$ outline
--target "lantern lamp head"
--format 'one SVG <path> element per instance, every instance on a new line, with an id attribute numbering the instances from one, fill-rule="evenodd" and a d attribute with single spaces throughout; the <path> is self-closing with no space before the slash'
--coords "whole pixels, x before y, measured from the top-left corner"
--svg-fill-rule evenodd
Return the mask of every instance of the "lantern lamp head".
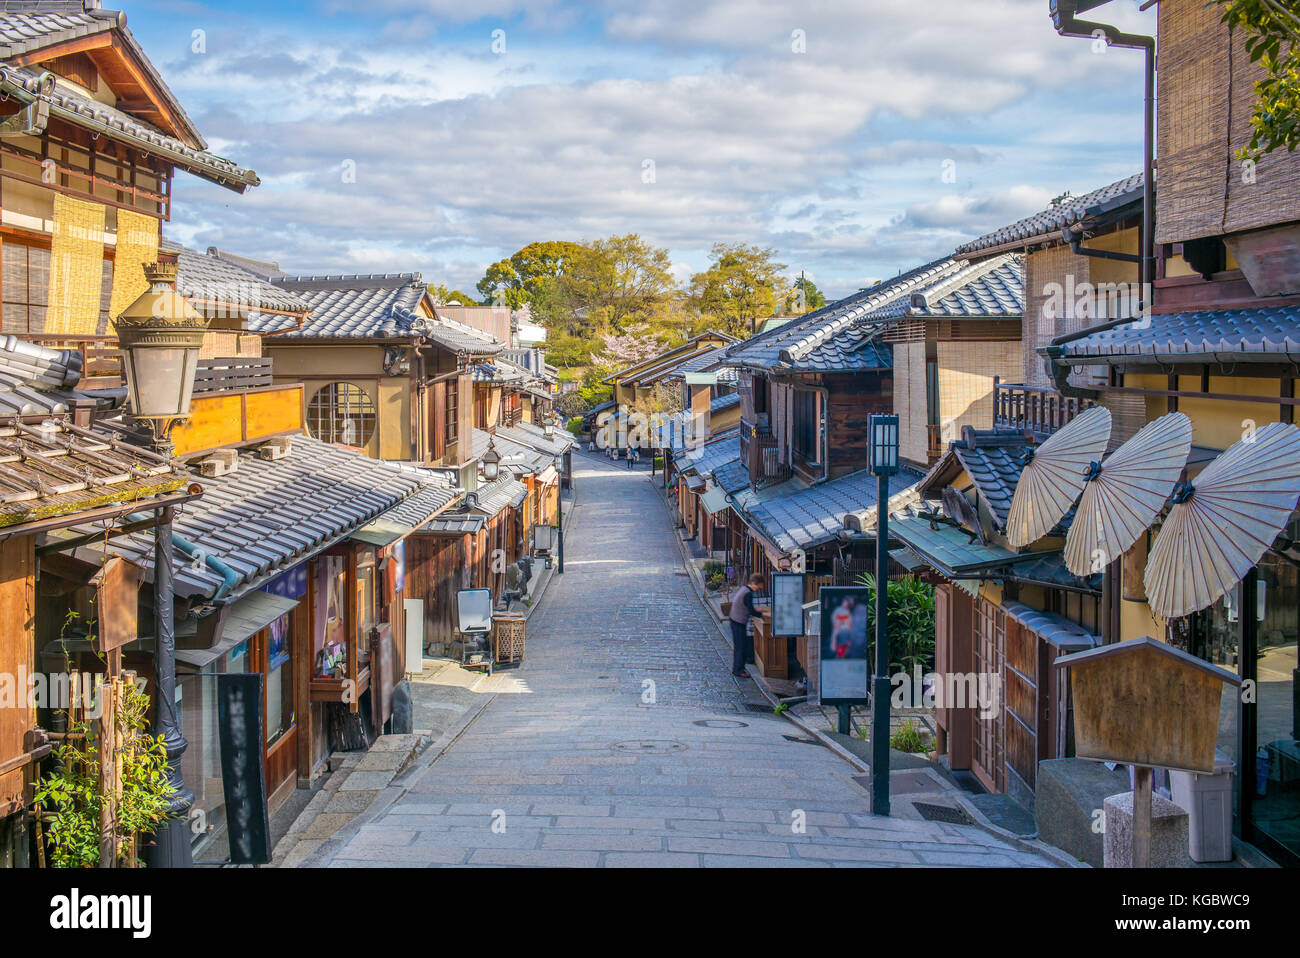
<path id="1" fill-rule="evenodd" d="M 879 477 L 897 474 L 900 468 L 899 456 L 900 452 L 899 419 L 898 415 L 871 415 L 869 422 L 869 467 L 871 472 Z"/>
<path id="2" fill-rule="evenodd" d="M 495 442 L 491 441 L 488 449 L 484 454 L 481 461 L 483 478 L 489 482 L 495 481 L 499 474 L 501 457 L 495 448 Z"/>
<path id="3" fill-rule="evenodd" d="M 151 263 L 142 268 L 151 287 L 116 318 L 114 324 L 123 353 L 131 410 L 136 417 L 164 424 L 188 416 L 199 355 L 209 323 L 175 287 L 178 269 L 176 263 Z"/>

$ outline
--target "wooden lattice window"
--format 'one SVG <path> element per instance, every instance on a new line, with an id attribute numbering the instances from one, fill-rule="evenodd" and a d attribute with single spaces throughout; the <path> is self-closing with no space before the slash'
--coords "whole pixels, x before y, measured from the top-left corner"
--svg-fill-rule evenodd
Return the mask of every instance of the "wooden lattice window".
<path id="1" fill-rule="evenodd" d="M 459 433 L 458 427 L 459 405 L 459 383 L 456 379 L 446 383 L 446 443 L 450 445 L 457 442 Z"/>
<path id="2" fill-rule="evenodd" d="M 312 436 L 324 442 L 360 447 L 367 445 L 376 428 L 376 409 L 373 401 L 359 385 L 347 382 L 334 382 L 321 387 L 309 401 L 307 413 L 307 423 Z"/>

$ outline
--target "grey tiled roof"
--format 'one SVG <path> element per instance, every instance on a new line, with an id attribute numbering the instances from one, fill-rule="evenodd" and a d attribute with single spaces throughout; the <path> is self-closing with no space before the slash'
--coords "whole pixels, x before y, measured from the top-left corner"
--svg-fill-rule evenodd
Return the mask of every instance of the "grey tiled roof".
<path id="1" fill-rule="evenodd" d="M 367 276 L 286 277 L 275 280 L 275 285 L 306 303 L 312 314 L 301 329 L 285 334 L 283 338 L 390 338 L 412 335 L 414 314 L 405 312 L 416 307 L 426 290 L 419 274 L 391 274 Z"/>
<path id="2" fill-rule="evenodd" d="M 728 365 L 766 370 L 776 366 L 797 366 L 819 346 L 836 336 L 844 333 L 873 313 L 895 300 L 957 270 L 957 261 L 944 259 L 924 265 L 869 289 L 861 291 L 730 348 L 725 361 Z M 873 353 L 851 361 L 856 368 L 875 368 L 877 356 Z M 821 357 L 813 357 L 812 366 L 822 364 Z M 861 347 L 862 341 L 852 344 Z"/>
<path id="3" fill-rule="evenodd" d="M 182 248 L 178 254 L 177 289 L 188 298 L 246 308 L 251 312 L 268 310 L 302 314 L 308 310 L 308 304 L 303 299 L 281 287 L 275 286 L 229 257 Z M 257 330 L 264 332 L 283 318 L 267 316 L 258 320 Z"/>
<path id="4" fill-rule="evenodd" d="M 74 389 L 81 377 L 80 357 L 77 353 L 51 349 L 26 342 L 12 336 L 0 337 L 0 417 L 62 416 L 69 413 L 75 404 L 90 402 L 101 408 L 113 408 L 125 400 L 125 391 L 85 393 Z"/>
<path id="5" fill-rule="evenodd" d="M 999 530 L 1005 530 L 1014 493 L 1024 466 L 1022 455 L 1034 445 L 1028 441 L 1006 445 L 969 447 L 955 443 L 952 451 L 988 506 L 995 519 Z"/>
<path id="6" fill-rule="evenodd" d="M 869 321 L 909 317 L 927 318 L 970 317 L 1020 318 L 1023 312 L 1024 298 L 1024 258 L 1017 254 L 1003 254 L 975 263 L 956 261 L 957 268 L 932 284 L 912 291 L 909 296 L 897 299 L 869 316 Z"/>
<path id="7" fill-rule="evenodd" d="M 684 472 L 693 471 L 702 476 L 708 476 L 718 466 L 732 460 L 738 459 L 740 454 L 740 440 L 739 435 L 709 442 L 680 458 L 680 469 Z"/>
<path id="8" fill-rule="evenodd" d="M 206 149 L 207 144 L 181 105 L 127 27 L 125 14 L 117 11 L 101 9 L 99 0 L 0 0 L 0 60 L 6 60 L 59 44 L 117 29 L 123 43 L 133 54 L 150 80 L 155 86 L 191 144 L 199 149 Z"/>
<path id="9" fill-rule="evenodd" d="M 719 367 L 719 363 L 725 359 L 728 349 L 724 346 L 702 352 L 685 360 L 663 375 L 665 379 L 679 379 L 690 373 L 717 371 L 719 381 L 733 381 L 736 377 L 736 370 L 731 367 Z"/>
<path id="10" fill-rule="evenodd" d="M 866 372 L 891 370 L 893 361 L 893 347 L 877 338 L 890 324 L 904 318 L 1020 318 L 1023 311 L 1023 262 L 1020 256 L 1005 254 L 978 264 L 951 259 L 933 262 L 830 305 L 729 350 L 729 361 L 754 368 L 774 368 L 787 372 Z"/>
<path id="11" fill-rule="evenodd" d="M 186 143 L 137 118 L 82 94 L 64 81 L 57 79 L 52 90 L 42 89 L 41 71 L 5 64 L 0 66 L 0 90 L 25 104 L 41 98 L 49 102 L 52 116 L 81 127 L 94 134 L 103 133 L 170 160 L 191 173 L 240 191 L 249 186 L 259 186 L 260 180 L 254 172 L 240 167 L 237 163 Z"/>
<path id="12" fill-rule="evenodd" d="M 237 578 L 227 597 L 232 598 L 294 566 L 379 516 L 422 488 L 425 482 L 412 471 L 298 434 L 292 438 L 290 454 L 278 461 L 263 460 L 252 449 L 241 453 L 236 471 L 224 477 L 196 479 L 205 491 L 201 499 L 187 505 L 175 521 L 175 534 L 232 568 Z M 222 585 L 222 577 L 206 565 L 196 567 L 190 555 L 176 549 L 176 591 L 179 596 L 213 596 Z M 113 539 L 112 549 L 151 571 L 153 567 L 153 536 L 149 531 Z M 97 543 L 77 551 L 93 558 L 102 547 Z M 78 527 L 77 532 L 95 532 L 93 526 Z"/>
<path id="13" fill-rule="evenodd" d="M 1279 357 L 1295 357 L 1300 354 L 1300 305 L 1246 309 L 1186 312 L 1154 315 L 1080 338 L 1064 344 L 1064 358 L 1081 362 L 1114 361 L 1136 357 L 1158 357 L 1166 361 L 1222 359 L 1227 362 L 1278 361 Z"/>
<path id="14" fill-rule="evenodd" d="M 748 470 L 738 457 L 713 467 L 713 481 L 728 494 L 734 494 L 748 487 L 750 479 Z"/>
<path id="15" fill-rule="evenodd" d="M 503 473 L 493 482 L 480 486 L 475 494 L 477 498 L 476 510 L 465 507 L 466 512 L 478 511 L 492 518 L 507 508 L 516 508 L 523 503 L 528 491 L 526 486 L 514 477 Z"/>
<path id="16" fill-rule="evenodd" d="M 841 478 L 791 492 L 785 487 L 773 487 L 776 494 L 769 496 L 760 493 L 744 506 L 744 518 L 786 553 L 796 549 L 808 549 L 833 539 L 843 527 L 846 514 L 873 508 L 877 503 L 877 477 L 864 470 Z M 890 499 L 916 485 L 922 476 L 909 470 L 904 470 L 889 479 Z"/>
<path id="17" fill-rule="evenodd" d="M 531 423 L 522 422 L 510 427 L 500 427 L 497 434 L 535 449 L 552 457 L 561 455 L 576 445 L 576 440 L 571 433 L 561 428 L 555 429 L 552 439 L 547 439 L 543 428 Z"/>
<path id="18" fill-rule="evenodd" d="M 1019 241 L 1057 232 L 1101 211 L 1141 198 L 1144 179 L 1143 174 L 1138 173 L 1082 196 L 1068 199 L 1061 203 L 988 234 L 957 248 L 956 255 L 962 255 L 999 247 Z"/>
<path id="19" fill-rule="evenodd" d="M 425 525 L 458 498 L 458 493 L 447 483 L 431 479 L 421 489 L 356 532 L 353 537 L 372 544 L 386 546 L 406 536 L 416 529 Z"/>
<path id="20" fill-rule="evenodd" d="M 500 384 L 505 383 L 517 383 L 522 382 L 529 378 L 528 372 L 515 364 L 498 359 L 497 361 L 477 363 L 473 365 L 473 378 L 475 382 Z"/>
<path id="21" fill-rule="evenodd" d="M 716 414 L 740 405 L 740 397 L 739 393 L 731 393 L 711 400 L 710 410 L 711 414 Z"/>

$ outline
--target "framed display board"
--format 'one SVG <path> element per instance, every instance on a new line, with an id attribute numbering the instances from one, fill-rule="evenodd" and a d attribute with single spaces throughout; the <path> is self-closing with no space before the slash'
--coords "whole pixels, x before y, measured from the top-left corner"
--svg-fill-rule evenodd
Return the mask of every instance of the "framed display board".
<path id="1" fill-rule="evenodd" d="M 867 659 L 868 645 L 868 605 L 871 600 L 871 591 L 864 587 L 823 587 L 819 590 L 820 606 L 820 700 L 825 705 L 860 705 L 868 702 L 869 664 Z"/>
<path id="2" fill-rule="evenodd" d="M 805 577 L 802 573 L 773 572 L 771 576 L 772 616 L 772 635 L 778 637 L 798 637 L 804 635 L 804 617 L 803 612 Z"/>

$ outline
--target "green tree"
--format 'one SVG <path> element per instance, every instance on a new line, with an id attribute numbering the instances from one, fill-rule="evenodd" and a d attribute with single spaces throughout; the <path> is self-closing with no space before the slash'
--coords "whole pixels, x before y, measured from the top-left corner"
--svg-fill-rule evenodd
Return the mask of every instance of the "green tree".
<path id="1" fill-rule="evenodd" d="M 455 302 L 465 306 L 472 306 L 477 304 L 478 300 L 473 296 L 458 289 L 450 289 L 444 284 L 430 284 L 428 288 L 431 296 L 436 304 L 443 305 Z"/>
<path id="2" fill-rule="evenodd" d="M 689 294 L 696 309 L 726 331 L 736 335 L 745 335 L 756 331 L 759 321 L 775 314 L 778 301 L 783 297 L 785 283 L 782 274 L 787 267 L 774 261 L 775 251 L 752 245 L 719 243 L 712 248 L 712 262 L 708 269 L 692 277 Z"/>
<path id="3" fill-rule="evenodd" d="M 1300 15 L 1293 0 L 1211 0 L 1224 8 L 1222 20 L 1233 30 L 1244 29 L 1247 33 L 1245 45 L 1251 60 L 1261 66 L 1266 76 L 1256 84 L 1257 101 L 1252 122 L 1252 137 L 1248 145 L 1238 152 L 1242 159 L 1256 159 L 1283 146 L 1292 153 L 1300 143 Z"/>
<path id="4" fill-rule="evenodd" d="M 826 298 L 813 281 L 801 277 L 795 280 L 785 298 L 785 310 L 786 314 L 803 315 L 821 308 L 825 306 L 827 302 Z"/>
<path id="5" fill-rule="evenodd" d="M 491 265 L 476 287 L 484 304 L 497 303 L 516 309 L 531 301 L 533 297 L 548 281 L 565 274 L 575 257 L 583 255 L 580 244 L 562 241 L 549 241 L 529 244 L 508 259 Z"/>

